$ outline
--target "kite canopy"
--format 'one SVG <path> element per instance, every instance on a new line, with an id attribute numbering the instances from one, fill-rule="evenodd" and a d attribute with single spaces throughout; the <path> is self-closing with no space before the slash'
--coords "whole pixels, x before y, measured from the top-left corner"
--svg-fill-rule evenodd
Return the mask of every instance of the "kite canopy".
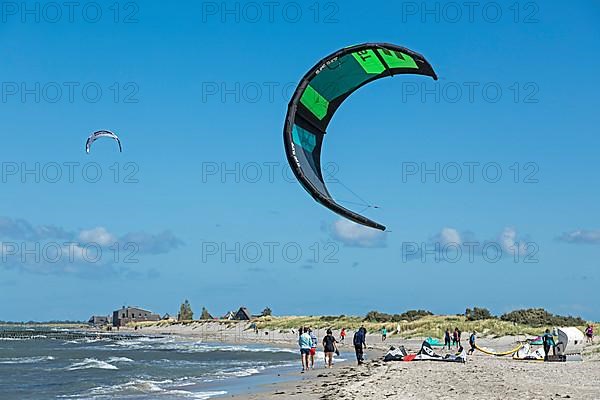
<path id="1" fill-rule="evenodd" d="M 437 76 L 430 65 L 423 56 L 406 48 L 384 43 L 367 43 L 344 48 L 321 60 L 302 78 L 289 104 L 284 130 L 284 143 L 288 161 L 296 177 L 302 185 L 316 201 L 342 216 L 360 224 L 385 231 L 384 226 L 337 204 L 326 188 L 321 169 L 320 157 L 323 139 L 330 121 L 336 111 L 348 96 L 361 87 L 380 78 L 401 74 L 412 74 L 430 76 L 437 81 Z"/>
<path id="2" fill-rule="evenodd" d="M 114 133 L 110 131 L 105 130 L 101 130 L 93 133 L 89 136 L 86 142 L 86 153 L 90 153 L 91 146 L 93 142 L 102 137 L 107 137 L 112 139 L 116 141 L 119 147 L 119 151 L 122 152 L 122 148 L 121 143 L 117 135 Z"/>

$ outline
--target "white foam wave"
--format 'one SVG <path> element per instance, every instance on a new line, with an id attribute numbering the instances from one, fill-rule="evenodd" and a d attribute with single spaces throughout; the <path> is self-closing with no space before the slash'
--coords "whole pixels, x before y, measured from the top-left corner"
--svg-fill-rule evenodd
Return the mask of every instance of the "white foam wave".
<path id="1" fill-rule="evenodd" d="M 212 391 L 214 392 L 209 392 L 191 393 L 191 397 L 196 399 L 203 400 L 207 400 L 213 397 L 226 395 L 228 393 L 225 391 Z"/>
<path id="2" fill-rule="evenodd" d="M 98 369 L 113 370 L 117 370 L 119 368 L 107 362 L 99 360 L 92 358 L 87 358 L 80 362 L 77 362 L 68 367 L 67 370 L 74 370 L 91 369 L 93 368 Z"/>
<path id="3" fill-rule="evenodd" d="M 135 379 L 125 383 L 109 386 L 101 386 L 90 389 L 86 394 L 81 394 L 76 397 L 88 398 L 90 396 L 111 396 L 140 394 L 151 394 L 160 398 L 190 398 L 202 400 L 207 400 L 213 397 L 227 394 L 227 391 L 194 392 L 180 389 L 182 385 L 169 379 L 160 381 L 143 379 Z"/>
<path id="4" fill-rule="evenodd" d="M 56 358 L 52 356 L 40 356 L 36 357 L 26 357 L 4 358 L 0 358 L 0 364 L 30 364 L 48 361 L 54 360 Z"/>
<path id="5" fill-rule="evenodd" d="M 131 359 L 126 357 L 110 357 L 107 361 L 108 363 L 127 362 L 133 362 L 135 361 Z"/>

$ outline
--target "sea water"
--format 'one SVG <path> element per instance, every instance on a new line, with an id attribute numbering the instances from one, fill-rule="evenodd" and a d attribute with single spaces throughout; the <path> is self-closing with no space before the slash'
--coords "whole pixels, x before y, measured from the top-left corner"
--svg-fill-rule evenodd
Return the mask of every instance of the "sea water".
<path id="1" fill-rule="evenodd" d="M 34 339 L 0 339 L 0 398 L 4 400 L 15 399 L 49 399 L 53 398 L 74 399 L 210 399 L 239 391 L 241 387 L 246 388 L 277 380 L 277 375 L 299 369 L 299 356 L 295 350 L 263 345 L 237 345 L 205 342 L 168 336 L 159 338 L 141 337 L 125 340 L 114 340 L 109 337 L 63 340 L 38 337 Z"/>

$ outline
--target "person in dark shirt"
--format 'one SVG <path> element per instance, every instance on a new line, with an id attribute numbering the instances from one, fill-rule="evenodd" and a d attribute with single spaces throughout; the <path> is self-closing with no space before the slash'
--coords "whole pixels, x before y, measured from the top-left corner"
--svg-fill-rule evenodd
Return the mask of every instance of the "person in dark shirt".
<path id="1" fill-rule="evenodd" d="M 467 354 L 471 356 L 476 349 L 476 333 L 477 332 L 473 331 L 469 338 L 469 342 L 470 348 Z"/>
<path id="2" fill-rule="evenodd" d="M 338 342 L 333 335 L 332 330 L 328 328 L 327 334 L 324 338 L 322 343 L 324 348 L 325 358 L 325 364 L 326 368 L 332 368 L 333 362 L 333 354 L 338 352 L 336 343 Z"/>
<path id="3" fill-rule="evenodd" d="M 354 334 L 353 341 L 358 365 L 362 365 L 364 362 L 364 354 L 363 349 L 366 349 L 366 330 L 363 326 Z"/>
<path id="4" fill-rule="evenodd" d="M 551 347 L 553 351 L 553 354 L 555 354 L 555 344 L 553 335 L 550 333 L 549 329 L 547 329 L 542 337 L 544 352 L 545 352 L 544 361 L 548 361 L 549 352 Z"/>
<path id="5" fill-rule="evenodd" d="M 445 332 L 444 339 L 444 349 L 447 345 L 449 351 L 451 348 L 451 339 L 450 330 L 448 327 Z"/>
<path id="6" fill-rule="evenodd" d="M 460 331 L 457 326 L 453 333 L 453 344 L 455 344 L 457 348 L 457 349 L 461 346 L 460 339 Z"/>

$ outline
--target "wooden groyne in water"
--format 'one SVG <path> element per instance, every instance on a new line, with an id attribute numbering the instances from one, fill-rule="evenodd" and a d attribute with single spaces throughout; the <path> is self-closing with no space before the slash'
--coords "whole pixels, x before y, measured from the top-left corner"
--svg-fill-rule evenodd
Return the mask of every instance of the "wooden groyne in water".
<path id="1" fill-rule="evenodd" d="M 27 340 L 36 339 L 40 340 L 47 339 L 63 340 L 94 339 L 125 340 L 132 340 L 142 338 L 161 338 L 164 336 L 156 336 L 129 334 L 125 334 L 98 332 L 72 331 L 60 331 L 47 329 L 21 330 L 0 330 L 0 339 L 16 339 Z"/>

